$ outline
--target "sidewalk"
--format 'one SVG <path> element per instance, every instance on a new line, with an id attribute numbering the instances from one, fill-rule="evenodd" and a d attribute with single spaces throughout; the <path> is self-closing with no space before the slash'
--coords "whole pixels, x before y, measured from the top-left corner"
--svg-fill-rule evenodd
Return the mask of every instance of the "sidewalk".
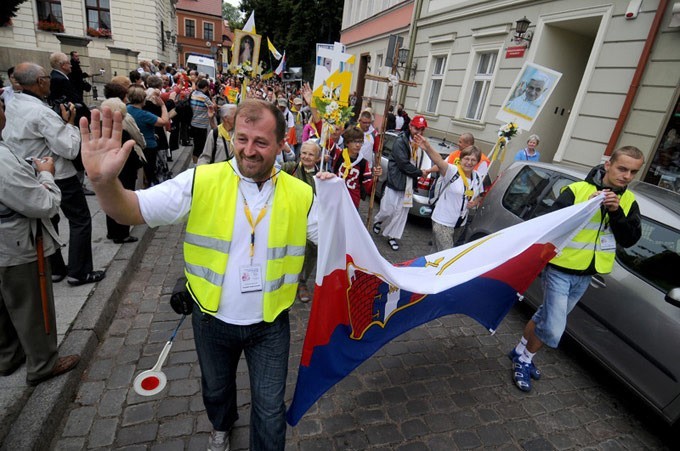
<path id="1" fill-rule="evenodd" d="M 67 284 L 66 280 L 54 285 L 54 290 L 58 339 L 60 355 L 80 354 L 82 361 L 73 371 L 41 384 L 34 388 L 26 385 L 26 371 L 24 366 L 10 376 L 0 378 L 0 441 L 3 449 L 38 449 L 49 445 L 40 441 L 50 438 L 64 411 L 74 396 L 79 385 L 81 376 L 99 343 L 102 339 L 118 307 L 120 292 L 133 274 L 136 264 L 143 256 L 155 232 L 146 226 L 135 226 L 131 232 L 139 241 L 127 244 L 115 244 L 106 237 L 106 225 L 105 214 L 101 209 L 95 196 L 88 196 L 87 200 L 92 217 L 92 247 L 95 270 L 106 270 L 106 278 L 98 283 L 74 287 Z M 191 147 L 182 147 L 173 153 L 174 159 L 170 164 L 175 175 L 188 167 L 191 156 Z M 60 232 L 64 242 L 68 242 L 68 223 L 64 218 L 61 222 Z M 63 254 L 66 259 L 68 252 L 65 247 Z"/>

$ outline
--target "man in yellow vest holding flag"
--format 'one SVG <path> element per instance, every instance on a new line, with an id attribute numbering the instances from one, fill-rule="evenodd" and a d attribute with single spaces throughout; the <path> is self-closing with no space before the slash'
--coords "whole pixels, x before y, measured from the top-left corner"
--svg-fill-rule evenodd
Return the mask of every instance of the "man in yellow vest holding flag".
<path id="1" fill-rule="evenodd" d="M 603 204 L 587 225 L 572 238 L 559 255 L 551 260 L 542 274 L 545 300 L 525 327 L 523 336 L 518 344 L 507 356 L 513 360 L 512 379 L 520 390 L 527 392 L 531 390 L 531 379 L 538 380 L 542 375 L 533 362 L 534 355 L 544 344 L 556 348 L 566 327 L 567 316 L 585 292 L 593 274 L 606 274 L 612 271 L 617 244 L 626 247 L 633 246 L 641 236 L 641 224 L 639 208 L 634 196 L 627 188 L 644 163 L 642 152 L 637 147 L 627 146 L 615 150 L 608 161 L 592 169 L 585 180 L 568 185 L 556 200 L 552 209 L 557 209 L 583 202 L 600 194 L 604 194 Z"/>
<path id="2" fill-rule="evenodd" d="M 294 302 L 307 239 L 317 244 L 318 229 L 316 208 L 311 187 L 298 179 L 275 169 L 274 162 L 285 141 L 286 125 L 282 114 L 272 103 L 249 98 L 237 107 L 233 134 L 234 158 L 226 162 L 198 166 L 150 189 L 135 192 L 124 189 L 116 177 L 132 147 L 131 141 L 120 148 L 121 120 L 117 112 L 115 119 L 110 110 L 104 109 L 102 132 L 94 127 L 91 136 L 85 120 L 80 123 L 83 139 L 83 160 L 102 207 L 116 221 L 126 224 L 148 224 L 153 227 L 187 221 L 184 249 L 187 288 L 193 300 L 193 330 L 201 371 L 203 400 L 213 429 L 208 444 L 209 450 L 229 450 L 229 431 L 238 417 L 236 401 L 236 370 L 241 353 L 245 352 L 249 370 L 251 390 L 250 448 L 257 450 L 284 450 L 286 429 L 284 399 L 290 336 L 288 310 Z M 92 122 L 98 125 L 100 114 L 96 109 L 92 114 Z M 332 174 L 324 173 L 318 178 L 331 178 Z"/>

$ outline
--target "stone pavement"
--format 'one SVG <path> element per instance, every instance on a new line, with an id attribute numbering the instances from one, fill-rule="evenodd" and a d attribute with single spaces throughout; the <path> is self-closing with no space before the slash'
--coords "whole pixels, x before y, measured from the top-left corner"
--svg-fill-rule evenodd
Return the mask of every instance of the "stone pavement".
<path id="1" fill-rule="evenodd" d="M 3 449 L 32 449 L 46 446 L 44 433 L 51 434 L 59 423 L 66 404 L 72 400 L 80 383 L 80 377 L 107 330 L 116 311 L 119 295 L 119 288 L 126 285 L 153 234 L 152 230 L 145 226 L 135 226 L 130 234 L 139 238 L 139 242 L 121 245 L 106 238 L 106 227 L 105 214 L 101 209 L 95 196 L 86 196 L 92 217 L 92 244 L 94 268 L 98 270 L 106 269 L 107 277 L 99 283 L 72 287 L 65 280 L 53 285 L 54 291 L 58 339 L 61 355 L 77 353 L 84 359 L 79 366 L 71 372 L 33 388 L 25 384 L 26 372 L 24 365 L 11 376 L 0 378 L 0 441 Z M 174 161 L 170 163 L 175 173 L 185 168 L 190 160 L 191 148 L 182 148 L 174 153 Z M 68 222 L 62 215 L 60 234 L 64 242 L 68 243 Z M 68 257 L 68 246 L 63 251 L 64 258 Z"/>
<path id="2" fill-rule="evenodd" d="M 520 392 L 510 384 L 510 363 L 505 354 L 515 343 L 529 313 L 524 307 L 512 310 L 494 336 L 466 316 L 455 315 L 435 320 L 398 337 L 323 396 L 295 428 L 288 428 L 287 449 L 313 450 L 346 449 L 450 450 L 455 449 L 674 449 L 680 434 L 668 427 L 567 340 L 559 350 L 547 350 L 537 358 L 544 375 L 529 395 Z M 183 325 L 163 370 L 170 381 L 163 392 L 147 399 L 136 394 L 130 386 L 136 374 L 152 367 L 180 317 L 169 308 L 169 295 L 182 269 L 182 224 L 150 230 L 137 227 L 133 234 L 144 237 L 136 248 L 123 246 L 108 267 L 108 283 L 119 274 L 117 287 L 97 286 L 62 343 L 62 348 L 77 349 L 88 358 L 76 371 L 41 385 L 19 402 L 26 405 L 6 437 L 3 449 L 152 449 L 163 450 L 204 449 L 210 429 L 200 395 L 200 374 L 188 320 Z M 383 239 L 376 240 L 382 254 L 394 263 L 429 253 L 430 229 L 426 222 L 409 222 L 399 253 L 391 251 Z M 310 304 L 295 303 L 291 312 L 291 351 L 286 402 L 292 397 Z M 231 435 L 232 450 L 248 450 L 249 402 L 248 376 L 245 362 L 238 368 L 238 400 L 240 417 Z"/>
<path id="3" fill-rule="evenodd" d="M 530 394 L 522 394 L 510 383 L 510 363 L 505 354 L 515 343 L 530 312 L 521 307 L 513 310 L 493 336 L 469 317 L 457 315 L 442 318 L 419 327 L 392 341 L 327 393 L 310 410 L 296 428 L 288 428 L 287 448 L 292 450 L 367 449 L 424 450 L 477 449 L 677 449 L 679 432 L 671 430 L 568 340 L 557 350 L 546 350 L 536 359 L 544 374 Z M 169 308 L 168 297 L 182 269 L 182 224 L 157 229 L 127 286 L 121 288 L 119 307 L 83 375 L 75 397 L 66 410 L 51 444 L 43 444 L 51 449 L 204 450 L 210 429 L 200 395 L 200 373 L 188 320 L 183 324 L 163 370 L 170 381 L 163 393 L 147 398 L 137 395 L 130 386 L 137 373 L 151 368 L 180 318 Z M 383 239 L 377 240 L 381 253 L 394 263 L 428 253 L 431 232 L 426 222 L 409 222 L 400 252 L 392 252 Z M 237 372 L 239 417 L 231 436 L 232 450 L 248 450 L 250 393 L 246 366 L 244 361 Z M 292 340 L 286 401 L 292 396 L 310 304 L 295 303 L 291 311 Z"/>

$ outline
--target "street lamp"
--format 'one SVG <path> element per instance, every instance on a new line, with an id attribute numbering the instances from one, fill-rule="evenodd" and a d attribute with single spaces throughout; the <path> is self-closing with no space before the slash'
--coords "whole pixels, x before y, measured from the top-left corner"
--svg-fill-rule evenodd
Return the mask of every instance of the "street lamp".
<path id="1" fill-rule="evenodd" d="M 526 41 L 526 46 L 528 49 L 533 36 L 531 32 L 527 32 L 528 28 L 531 23 L 531 21 L 524 16 L 523 18 L 516 21 L 516 29 L 514 39 L 515 42 L 519 44 L 523 41 Z"/>
<path id="2" fill-rule="evenodd" d="M 410 67 L 405 67 L 407 62 L 410 50 L 406 48 L 400 48 L 398 52 L 397 61 L 398 66 L 402 67 L 406 72 L 407 70 L 412 79 L 414 77 L 417 70 L 417 62 Z"/>

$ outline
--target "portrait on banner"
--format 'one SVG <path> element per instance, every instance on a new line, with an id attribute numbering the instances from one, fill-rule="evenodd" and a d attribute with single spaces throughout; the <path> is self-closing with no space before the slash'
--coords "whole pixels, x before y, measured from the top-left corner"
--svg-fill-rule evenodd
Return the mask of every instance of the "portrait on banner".
<path id="1" fill-rule="evenodd" d="M 233 66 L 240 65 L 247 61 L 250 65 L 253 68 L 257 67 L 259 62 L 259 54 L 260 50 L 261 36 L 253 33 L 246 32 L 242 30 L 235 30 L 234 49 L 232 57 L 232 62 Z"/>
<path id="2" fill-rule="evenodd" d="M 542 110 L 557 84 L 562 74 L 546 67 L 533 63 L 525 63 L 518 75 L 496 118 L 503 122 L 516 122 L 521 130 L 529 130 Z"/>

